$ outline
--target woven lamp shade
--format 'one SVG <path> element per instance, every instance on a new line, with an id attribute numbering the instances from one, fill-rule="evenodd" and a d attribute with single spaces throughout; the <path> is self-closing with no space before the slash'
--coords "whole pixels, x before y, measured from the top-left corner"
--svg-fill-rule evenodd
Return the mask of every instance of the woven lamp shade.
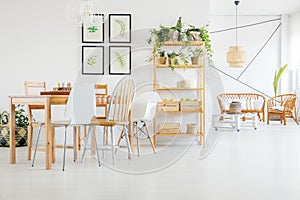
<path id="1" fill-rule="evenodd" d="M 227 53 L 227 63 L 229 63 L 229 67 L 240 68 L 238 67 L 243 67 L 243 65 L 246 61 L 246 57 L 245 52 L 243 46 L 231 46 L 230 45 L 229 50 Z"/>

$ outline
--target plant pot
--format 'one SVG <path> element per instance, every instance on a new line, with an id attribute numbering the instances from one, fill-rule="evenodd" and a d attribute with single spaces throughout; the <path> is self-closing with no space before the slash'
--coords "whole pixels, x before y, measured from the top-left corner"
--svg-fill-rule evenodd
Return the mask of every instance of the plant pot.
<path id="1" fill-rule="evenodd" d="M 194 56 L 196 57 L 191 57 L 191 61 L 192 65 L 203 65 L 203 61 L 204 62 L 202 55 L 201 57 L 199 56 Z"/>
<path id="2" fill-rule="evenodd" d="M 201 41 L 200 34 L 200 32 L 196 31 L 192 31 L 188 32 L 190 33 L 190 40 L 193 41 Z"/>
<path id="3" fill-rule="evenodd" d="M 158 57 L 158 64 L 166 64 L 166 59 L 167 61 L 166 57 Z"/>
<path id="4" fill-rule="evenodd" d="M 195 56 L 197 57 L 191 57 L 192 66 L 193 65 L 198 65 L 199 63 L 199 56 Z"/>

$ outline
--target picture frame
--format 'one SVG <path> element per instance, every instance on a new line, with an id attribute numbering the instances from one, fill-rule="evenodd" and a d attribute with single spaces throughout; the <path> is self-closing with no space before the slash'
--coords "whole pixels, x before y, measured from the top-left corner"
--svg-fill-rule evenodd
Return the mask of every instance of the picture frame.
<path id="1" fill-rule="evenodd" d="M 82 43 L 103 43 L 104 41 L 104 14 L 93 14 L 92 22 L 90 23 L 84 23 L 82 26 Z"/>
<path id="2" fill-rule="evenodd" d="M 109 14 L 109 42 L 112 43 L 130 43 L 131 41 L 131 14 Z"/>
<path id="3" fill-rule="evenodd" d="M 131 73 L 131 46 L 110 46 L 109 49 L 109 74 L 112 75 L 130 75 Z"/>
<path id="4" fill-rule="evenodd" d="M 104 73 L 104 46 L 82 46 L 82 74 L 91 75 L 103 75 Z"/>

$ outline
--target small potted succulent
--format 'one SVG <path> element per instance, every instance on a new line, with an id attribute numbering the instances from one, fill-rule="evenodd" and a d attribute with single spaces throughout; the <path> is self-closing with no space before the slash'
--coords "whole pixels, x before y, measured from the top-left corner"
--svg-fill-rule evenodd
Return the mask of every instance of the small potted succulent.
<path id="1" fill-rule="evenodd" d="M 164 64 L 162 65 L 166 64 L 166 61 L 167 59 L 165 55 L 165 50 L 158 50 L 158 59 L 157 59 L 159 64 Z"/>

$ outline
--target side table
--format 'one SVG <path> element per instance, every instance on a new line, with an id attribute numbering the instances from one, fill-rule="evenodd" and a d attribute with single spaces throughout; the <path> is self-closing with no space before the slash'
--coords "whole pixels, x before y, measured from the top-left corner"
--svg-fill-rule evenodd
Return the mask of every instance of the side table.
<path id="1" fill-rule="evenodd" d="M 255 131 L 256 130 L 258 126 L 258 118 L 256 114 L 254 113 L 245 113 L 247 114 L 241 113 L 228 113 L 224 114 L 216 114 L 212 115 L 212 126 L 216 129 L 214 130 L 218 130 L 218 128 L 223 127 L 224 124 L 230 124 L 230 126 L 238 132 L 240 131 L 242 125 L 244 125 L 244 123 L 242 123 L 242 118 L 244 118 L 245 117 L 247 121 L 251 120 L 251 127 L 253 127 Z"/>

